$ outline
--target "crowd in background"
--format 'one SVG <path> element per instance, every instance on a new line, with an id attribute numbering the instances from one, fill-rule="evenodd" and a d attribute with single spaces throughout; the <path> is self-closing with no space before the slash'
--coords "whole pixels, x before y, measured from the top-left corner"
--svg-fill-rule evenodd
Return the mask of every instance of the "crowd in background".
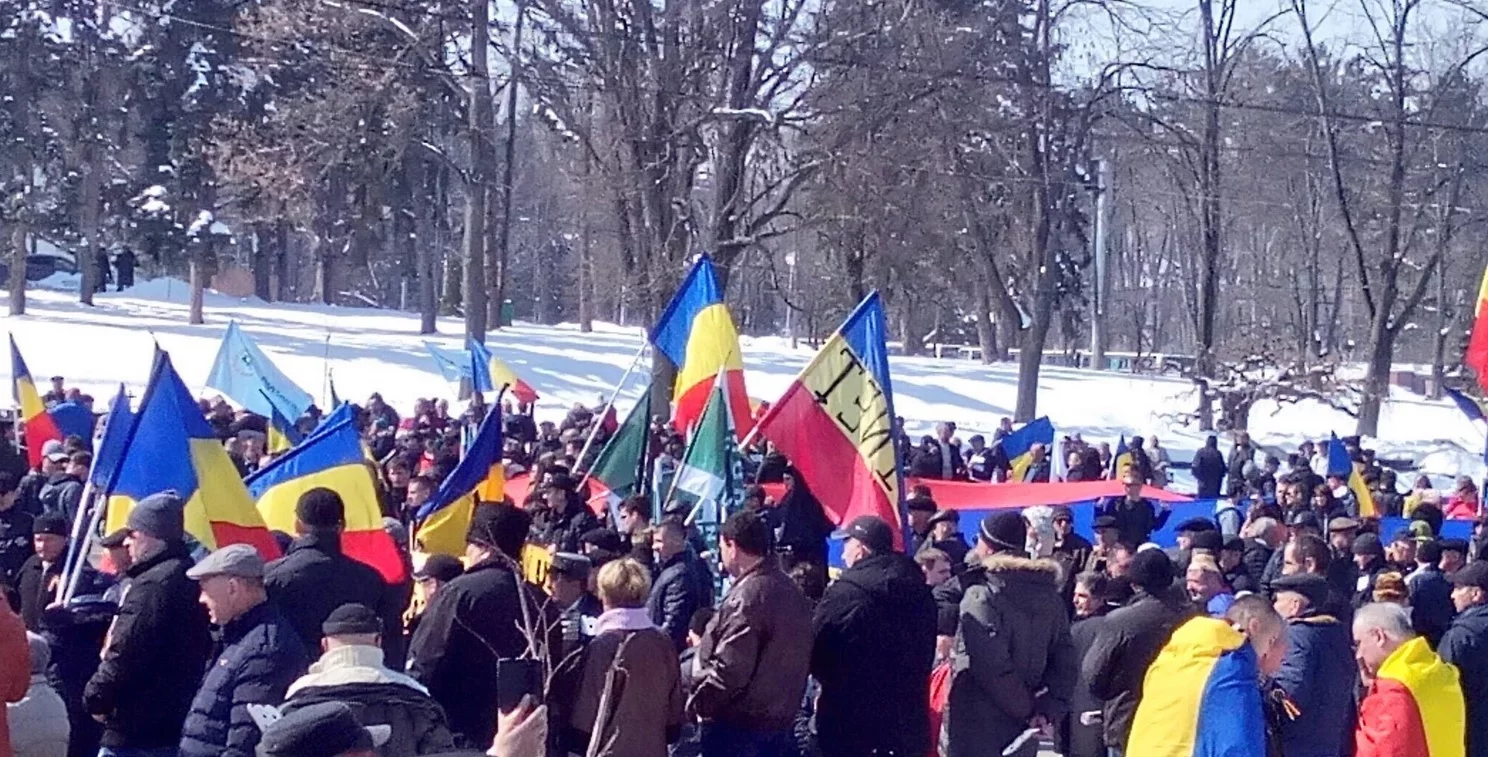
<path id="1" fill-rule="evenodd" d="M 525 499 L 476 507 L 462 559 L 434 554 L 413 571 L 417 512 L 458 462 L 463 441 L 489 410 L 478 398 L 458 417 L 443 402 L 423 401 L 403 416 L 374 395 L 357 413 L 379 483 L 384 525 L 410 566 L 408 581 L 394 586 L 341 550 L 347 503 L 325 488 L 304 493 L 296 509 L 296 534 L 278 534 L 285 556 L 267 563 L 246 544 L 205 552 L 189 538 L 181 498 L 164 492 L 138 502 L 125 527 L 100 539 L 102 558 L 82 569 L 75 601 L 54 603 L 90 463 L 91 436 L 75 435 L 44 450 L 40 469 L 28 471 L 13 441 L 0 446 L 0 579 L 14 614 L 0 609 L 0 691 L 9 703 L 9 730 L 0 729 L 0 755 L 402 755 L 486 752 L 501 755 L 1033 755 L 1043 742 L 1068 755 L 1195 754 L 1196 744 L 1239 743 L 1232 755 L 1423 755 L 1401 739 L 1431 739 L 1430 755 L 1488 755 L 1488 521 L 1478 520 L 1472 540 L 1439 539 L 1442 519 L 1479 511 L 1475 491 L 1395 493 L 1410 527 L 1388 535 L 1359 513 L 1346 484 L 1318 474 L 1311 444 L 1295 452 L 1286 470 L 1240 435 L 1226 460 L 1213 438 L 1191 463 L 1201 496 L 1219 486 L 1240 505 L 1178 524 L 1178 543 L 1167 550 L 1149 542 L 1172 514 L 1142 490 L 1168 481 L 1172 463 L 1155 439 L 1132 438 L 1122 460 L 1073 436 L 1059 441 L 1064 480 L 1120 479 L 1126 494 L 1099 503 L 1090 533 L 1075 533 L 1073 511 L 1058 506 L 994 512 L 969 530 L 924 487 L 908 496 L 905 533 L 872 516 L 834 526 L 785 458 L 768 446 L 750 451 L 746 501 L 715 533 L 703 533 L 661 497 L 682 456 L 681 437 L 659 420 L 651 427 L 651 486 L 611 511 L 592 510 L 582 474 L 616 424 L 612 410 L 574 407 L 560 423 L 536 422 L 527 408 L 506 408 L 502 418 L 508 477 L 529 476 Z M 950 423 L 916 447 L 900 434 L 907 472 L 924 479 L 1008 480 L 1013 465 L 999 446 L 973 436 L 963 450 Z M 244 476 L 269 463 L 267 419 L 204 400 L 201 407 Z M 1204 718 L 1206 690 L 1172 674 L 1222 659 L 1216 670 L 1241 673 L 1221 722 Z M 1349 451 L 1378 487 L 1394 483 L 1357 444 Z M 523 574 L 522 551 L 537 548 L 552 555 L 542 576 Z M 1035 446 L 1031 481 L 1054 477 L 1048 451 Z M 841 530 L 841 570 L 828 579 L 828 537 Z M 1153 692 L 1143 684 L 1154 675 L 1173 683 Z"/>

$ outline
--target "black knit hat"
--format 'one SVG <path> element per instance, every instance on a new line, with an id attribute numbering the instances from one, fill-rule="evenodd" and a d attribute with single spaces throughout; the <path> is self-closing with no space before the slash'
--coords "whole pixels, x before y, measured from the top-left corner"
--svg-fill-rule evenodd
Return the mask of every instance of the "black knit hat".
<path id="1" fill-rule="evenodd" d="M 1150 593 L 1154 593 L 1170 587 L 1174 581 L 1175 571 L 1172 561 L 1161 549 L 1142 549 L 1134 556 L 1128 572 L 1132 584 Z"/>
<path id="2" fill-rule="evenodd" d="M 305 526 L 311 529 L 334 529 L 345 525 L 345 506 L 339 494 L 333 490 L 323 487 L 319 487 L 307 491 L 299 497 L 296 506 L 296 519 Z"/>
<path id="3" fill-rule="evenodd" d="M 521 548 L 526 540 L 531 524 L 531 517 L 527 512 L 508 504 L 481 504 L 475 508 L 467 534 L 467 542 L 499 549 L 513 560 L 520 559 Z"/>
<path id="4" fill-rule="evenodd" d="M 1026 547 L 1027 526 L 1020 512 L 1013 510 L 995 512 L 982 520 L 979 531 L 980 538 L 990 546 L 998 550 L 1024 551 Z"/>

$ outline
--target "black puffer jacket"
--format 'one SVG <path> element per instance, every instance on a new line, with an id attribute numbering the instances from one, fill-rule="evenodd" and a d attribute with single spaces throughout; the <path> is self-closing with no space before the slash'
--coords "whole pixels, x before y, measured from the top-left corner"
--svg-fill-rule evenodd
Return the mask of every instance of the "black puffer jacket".
<path id="1" fill-rule="evenodd" d="M 934 659 L 936 608 L 923 574 L 913 560 L 899 553 L 868 556 L 858 561 L 829 586 L 815 610 L 811 672 L 821 686 L 816 715 L 820 747 L 823 755 L 923 755 L 929 742 L 929 679 Z"/>
<path id="2" fill-rule="evenodd" d="M 392 730 L 389 741 L 378 749 L 378 754 L 384 757 L 406 757 L 453 752 L 456 746 L 443 710 L 438 703 L 425 693 L 402 685 L 381 683 L 349 683 L 338 685 L 307 688 L 295 693 L 281 709 L 287 714 L 305 706 L 327 702 L 343 702 L 350 706 L 363 726 L 386 725 Z"/>
<path id="3" fill-rule="evenodd" d="M 706 565 L 689 549 L 685 549 L 664 563 L 646 604 L 652 623 L 670 637 L 678 652 L 687 648 L 687 633 L 691 617 L 698 608 L 713 606 L 713 578 Z"/>
<path id="4" fill-rule="evenodd" d="M 270 597 L 280 608 L 292 626 L 300 633 L 305 649 L 319 649 L 322 636 L 321 625 L 333 610 L 347 603 L 361 604 L 379 613 L 385 628 L 399 628 L 401 609 L 389 607 L 391 594 L 375 569 L 344 554 L 341 549 L 340 535 L 334 532 L 317 532 L 302 536 L 293 541 L 285 556 L 269 563 L 265 572 L 265 583 Z M 396 640 L 396 636 L 390 634 L 387 639 Z"/>
<path id="5" fill-rule="evenodd" d="M 199 585 L 185 576 L 193 562 L 183 542 L 172 542 L 162 553 L 132 566 L 128 572 L 131 581 L 120 606 L 102 662 L 84 690 L 84 705 L 89 714 L 103 717 L 104 729 L 101 745 L 113 748 L 178 748 L 182 725 L 199 685 L 212 645 L 206 610 L 199 604 Z"/>
<path id="6" fill-rule="evenodd" d="M 520 629 L 524 613 L 520 598 L 526 601 L 526 616 L 536 624 L 553 629 L 547 646 L 552 651 L 561 648 L 561 632 L 555 607 L 544 603 L 540 590 L 518 577 L 504 559 L 497 557 L 472 565 L 466 572 L 441 588 L 426 610 L 410 644 L 409 671 L 445 709 L 451 730 L 472 745 L 488 745 L 494 737 L 496 724 L 497 658 L 517 658 L 527 650 L 527 642 Z"/>
<path id="7" fill-rule="evenodd" d="M 1103 702 L 1103 722 L 1106 745 L 1124 750 L 1147 670 L 1176 627 L 1198 612 L 1179 587 L 1171 587 L 1157 595 L 1140 592 L 1126 605 L 1112 612 L 1106 617 L 1094 642 L 1084 658 L 1081 669 L 1081 678 L 1090 682 L 1091 693 Z"/>
<path id="8" fill-rule="evenodd" d="M 1028 719 L 1040 714 L 1055 722 L 1067 712 L 1080 669 L 1070 634 L 1068 613 L 1058 593 L 1056 564 L 1000 552 L 984 560 L 984 580 L 967 588 L 960 606 L 960 622 L 953 659 L 952 682 L 941 741 L 942 753 L 950 757 L 997 756 L 1028 727 Z"/>
<path id="9" fill-rule="evenodd" d="M 572 494 L 564 512 L 560 513 L 550 509 L 540 510 L 535 516 L 533 528 L 534 540 L 551 546 L 561 552 L 577 553 L 581 551 L 581 538 L 585 533 L 601 527 L 600 522 L 584 502 L 583 498 Z"/>
<path id="10" fill-rule="evenodd" d="M 251 704 L 279 705 L 287 688 L 304 672 L 310 661 L 298 633 L 271 602 L 263 602 L 227 624 L 220 631 L 220 649 L 206 673 L 185 720 L 179 752 L 180 757 L 253 757 L 261 733 L 246 708 Z"/>
<path id="11" fill-rule="evenodd" d="M 1468 727 L 1466 737 L 1467 757 L 1488 757 L 1488 606 L 1479 605 L 1469 608 L 1458 615 L 1442 638 L 1438 651 L 1443 660 L 1458 667 L 1465 702 Z"/>

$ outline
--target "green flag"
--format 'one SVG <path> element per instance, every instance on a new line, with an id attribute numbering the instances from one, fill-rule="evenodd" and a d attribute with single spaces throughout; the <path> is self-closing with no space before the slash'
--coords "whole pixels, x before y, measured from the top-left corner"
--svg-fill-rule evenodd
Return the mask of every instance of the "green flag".
<path id="1" fill-rule="evenodd" d="M 591 467 L 589 475 L 600 482 L 609 490 L 608 505 L 612 511 L 625 499 L 635 493 L 644 490 L 644 474 L 649 438 L 650 387 L 648 387 L 612 437 L 607 442 Z"/>
<path id="2" fill-rule="evenodd" d="M 742 461 L 738 448 L 726 391 L 727 381 L 716 380 L 707 405 L 694 430 L 692 438 L 676 473 L 672 499 L 688 505 L 694 522 L 700 524 L 719 524 L 742 501 L 743 479 Z"/>

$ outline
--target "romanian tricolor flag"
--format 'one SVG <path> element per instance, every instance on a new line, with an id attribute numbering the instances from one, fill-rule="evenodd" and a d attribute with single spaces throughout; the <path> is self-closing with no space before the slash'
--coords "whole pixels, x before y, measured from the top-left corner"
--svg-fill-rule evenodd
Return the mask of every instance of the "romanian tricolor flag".
<path id="1" fill-rule="evenodd" d="M 1034 444 L 1043 444 L 1047 453 L 1053 451 L 1049 449 L 1053 445 L 1055 430 L 1050 420 L 1046 416 L 1035 419 L 1002 439 L 1000 445 L 1008 460 L 1011 471 L 1010 481 L 1023 483 L 1025 474 L 1033 461 L 1032 451 Z"/>
<path id="2" fill-rule="evenodd" d="M 123 527 L 134 503 L 150 495 L 173 489 L 185 502 L 185 527 L 188 533 L 210 551 L 236 542 L 254 545 L 265 559 L 276 559 L 280 552 L 235 467 L 164 351 L 157 350 L 152 376 L 130 430 L 122 444 L 123 454 L 105 489 L 108 495 L 107 533 Z"/>
<path id="3" fill-rule="evenodd" d="M 1134 717 L 1124 754 L 1145 757 L 1266 757 L 1265 717 L 1260 693 L 1257 656 L 1245 636 L 1222 620 L 1197 616 L 1177 628 L 1146 672 L 1141 699 Z"/>
<path id="4" fill-rule="evenodd" d="M 1465 753 L 1466 712 L 1459 670 L 1432 651 L 1424 638 L 1417 637 L 1401 645 L 1385 659 L 1360 706 L 1360 715 L 1355 734 L 1355 757 L 1462 757 Z"/>
<path id="5" fill-rule="evenodd" d="M 789 458 L 832 520 L 840 525 L 862 515 L 877 515 L 895 529 L 896 541 L 900 539 L 900 509 L 902 485 L 893 437 L 894 415 L 886 340 L 887 328 L 881 300 L 876 291 L 863 300 L 759 423 L 758 431 Z"/>
<path id="6" fill-rule="evenodd" d="M 1338 475 L 1345 481 L 1348 488 L 1357 501 L 1359 517 L 1378 518 L 1380 514 L 1361 472 L 1362 466 L 1353 462 L 1345 446 L 1335 434 L 1331 436 L 1328 449 L 1328 476 Z"/>
<path id="7" fill-rule="evenodd" d="M 673 398 L 675 405 L 674 419 L 677 429 L 688 430 L 701 417 L 717 375 L 724 375 L 737 434 L 746 434 L 751 427 L 750 405 L 744 382 L 742 357 L 737 332 L 727 307 L 710 257 L 705 254 L 699 257 L 650 334 L 650 342 L 678 368 Z"/>
<path id="8" fill-rule="evenodd" d="M 504 498 L 504 470 L 502 460 L 502 421 L 499 399 L 482 422 L 459 464 L 415 515 L 416 527 L 414 538 L 424 552 L 463 555 L 471 517 L 478 502 L 497 503 Z"/>
<path id="9" fill-rule="evenodd" d="M 24 438 L 30 466 L 34 469 L 40 468 L 43 444 L 51 440 L 62 440 L 63 436 L 54 419 L 49 415 L 12 335 L 10 342 L 14 397 L 18 407 L 20 421 L 24 428 Z"/>
<path id="10" fill-rule="evenodd" d="M 1475 317 L 1463 363 L 1475 372 L 1479 385 L 1488 393 L 1488 308 L 1484 308 L 1488 300 L 1488 271 L 1485 272 L 1475 306 Z"/>
<path id="11" fill-rule="evenodd" d="M 247 479 L 247 489 L 256 501 L 258 510 L 272 529 L 295 533 L 296 507 L 301 496 L 312 489 L 323 488 L 335 491 L 341 498 L 345 511 L 345 528 L 341 536 L 342 553 L 376 569 L 387 583 L 396 584 L 406 579 L 403 562 L 391 537 L 384 531 L 377 487 L 365 457 L 360 437 L 352 420 L 345 419 L 332 426 L 317 430 L 315 434 Z"/>
<path id="12" fill-rule="evenodd" d="M 487 346 L 480 342 L 470 339 L 468 345 L 472 363 L 471 371 L 474 378 L 474 385 L 479 390 L 485 392 L 508 390 L 520 404 L 529 405 L 540 399 L 538 393 L 526 382 L 516 375 L 506 363 L 493 355 Z"/>

